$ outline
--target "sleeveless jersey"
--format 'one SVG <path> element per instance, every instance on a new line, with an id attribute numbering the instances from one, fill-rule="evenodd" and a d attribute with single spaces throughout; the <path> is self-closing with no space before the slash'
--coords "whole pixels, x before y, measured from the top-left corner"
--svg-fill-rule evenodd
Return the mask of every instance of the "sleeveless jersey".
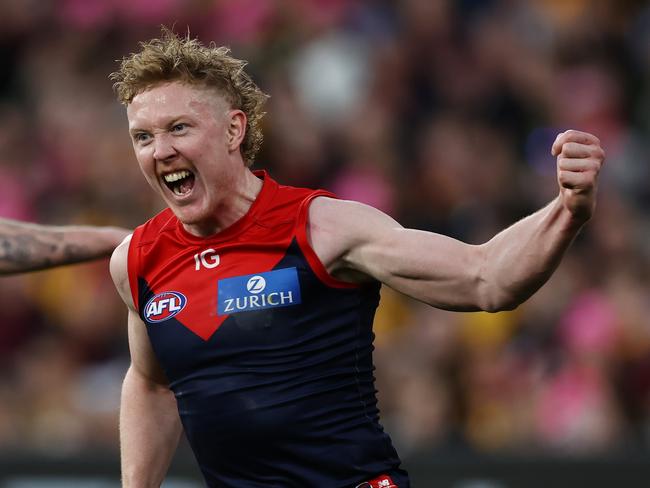
<path id="1" fill-rule="evenodd" d="M 353 487 L 385 473 L 401 488 L 408 486 L 408 480 L 389 438 L 379 423 L 372 359 L 372 322 L 379 299 L 379 283 L 356 285 L 339 281 L 330 276 L 309 244 L 306 230 L 308 205 L 316 196 L 333 196 L 324 191 L 281 186 L 263 172 L 255 172 L 263 181 L 262 189 L 246 215 L 225 230 L 207 239 L 190 235 L 168 208 L 135 230 L 129 247 L 128 272 L 133 298 L 156 355 L 174 392 L 184 430 L 209 487 L 311 487 L 334 488 Z"/>

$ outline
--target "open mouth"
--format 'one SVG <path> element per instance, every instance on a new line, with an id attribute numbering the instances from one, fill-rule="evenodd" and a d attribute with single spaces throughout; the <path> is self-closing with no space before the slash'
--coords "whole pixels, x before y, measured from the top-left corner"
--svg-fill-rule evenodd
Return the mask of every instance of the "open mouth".
<path id="1" fill-rule="evenodd" d="M 163 175 L 163 179 L 167 187 L 177 196 L 184 196 L 191 192 L 194 185 L 195 179 L 194 174 L 187 170 L 181 170 Z"/>

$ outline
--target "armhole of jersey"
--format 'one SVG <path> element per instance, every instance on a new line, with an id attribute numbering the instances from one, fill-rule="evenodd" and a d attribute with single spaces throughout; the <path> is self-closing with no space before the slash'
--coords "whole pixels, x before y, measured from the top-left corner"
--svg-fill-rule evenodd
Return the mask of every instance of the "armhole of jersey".
<path id="1" fill-rule="evenodd" d="M 307 233 L 309 206 L 314 198 L 322 196 L 338 198 L 333 194 L 323 190 L 319 190 L 308 195 L 300 204 L 296 229 L 296 238 L 300 248 L 308 263 L 312 270 L 323 283 L 334 288 L 359 288 L 360 285 L 339 280 L 330 275 L 330 274 L 318 257 L 311 245 Z"/>
<path id="2" fill-rule="evenodd" d="M 139 265 L 138 254 L 139 256 L 138 250 L 141 234 L 141 228 L 137 227 L 134 231 L 129 244 L 127 258 L 127 270 L 130 289 L 135 309 L 139 313 L 138 295 L 139 297 L 138 280 L 138 271 Z"/>

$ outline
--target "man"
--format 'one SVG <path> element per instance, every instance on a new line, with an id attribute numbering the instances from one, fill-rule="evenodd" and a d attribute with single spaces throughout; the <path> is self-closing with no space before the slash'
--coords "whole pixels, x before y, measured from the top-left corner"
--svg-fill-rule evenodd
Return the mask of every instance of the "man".
<path id="1" fill-rule="evenodd" d="M 379 423 L 372 373 L 372 321 L 381 283 L 437 307 L 452 310 L 511 310 L 537 290 L 548 279 L 581 226 L 591 217 L 595 205 L 596 179 L 605 156 L 595 136 L 573 130 L 560 134 L 551 148 L 558 161 L 559 195 L 549 205 L 505 230 L 483 245 L 469 245 L 438 234 L 406 229 L 380 211 L 355 202 L 339 200 L 327 192 L 281 186 L 264 173 L 248 170 L 261 140 L 259 125 L 265 96 L 243 70 L 245 63 L 230 57 L 226 48 L 206 47 L 165 30 L 163 37 L 143 44 L 141 51 L 124 59 L 118 72 L 112 74 L 119 100 L 125 104 L 135 154 L 144 176 L 169 207 L 139 228 L 115 252 L 110 264 L 114 281 L 129 310 L 129 339 L 132 361 L 123 385 L 120 421 L 123 481 L 126 487 L 160 486 L 184 428 L 209 487 L 406 487 L 410 484 L 389 438 Z"/>
<path id="2" fill-rule="evenodd" d="M 6 275 L 49 268 L 62 265 L 82 262 L 110 256 L 117 245 L 129 234 L 129 230 L 113 227 L 73 226 L 52 226 L 32 224 L 8 219 L 0 218 L 0 275 Z"/>

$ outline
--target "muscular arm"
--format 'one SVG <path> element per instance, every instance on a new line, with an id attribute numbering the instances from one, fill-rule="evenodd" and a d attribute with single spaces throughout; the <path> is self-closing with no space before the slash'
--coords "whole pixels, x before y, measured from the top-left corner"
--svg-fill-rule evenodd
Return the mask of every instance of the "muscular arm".
<path id="1" fill-rule="evenodd" d="M 114 227 L 72 226 L 50 226 L 33 224 L 0 218 L 0 275 L 4 275 L 29 271 L 39 270 L 61 265 L 81 262 L 109 256 L 116 247 L 130 231 Z"/>
<path id="2" fill-rule="evenodd" d="M 118 290 L 128 308 L 128 333 L 131 362 L 123 384 L 121 400 L 120 423 L 121 463 L 123 485 L 126 488 L 160 487 L 179 441 L 182 431 L 175 398 L 168 386 L 166 378 L 155 357 L 143 323 L 135 310 L 129 288 L 126 261 L 128 246 L 128 239 L 116 249 L 111 259 L 111 274 Z"/>
<path id="3" fill-rule="evenodd" d="M 595 205 L 596 178 L 604 156 L 596 138 L 587 134 L 570 131 L 559 136 L 552 150 L 558 159 L 559 196 L 544 208 L 513 225 L 482 245 L 471 245 L 437 234 L 404 228 L 388 216 L 370 207 L 356 203 L 323 198 L 315 199 L 310 208 L 310 239 L 316 252 L 333 276 L 354 281 L 368 275 L 408 295 L 437 307 L 452 310 L 479 310 L 496 311 L 514 308 L 535 292 L 551 275 L 580 228 L 590 217 Z"/>

